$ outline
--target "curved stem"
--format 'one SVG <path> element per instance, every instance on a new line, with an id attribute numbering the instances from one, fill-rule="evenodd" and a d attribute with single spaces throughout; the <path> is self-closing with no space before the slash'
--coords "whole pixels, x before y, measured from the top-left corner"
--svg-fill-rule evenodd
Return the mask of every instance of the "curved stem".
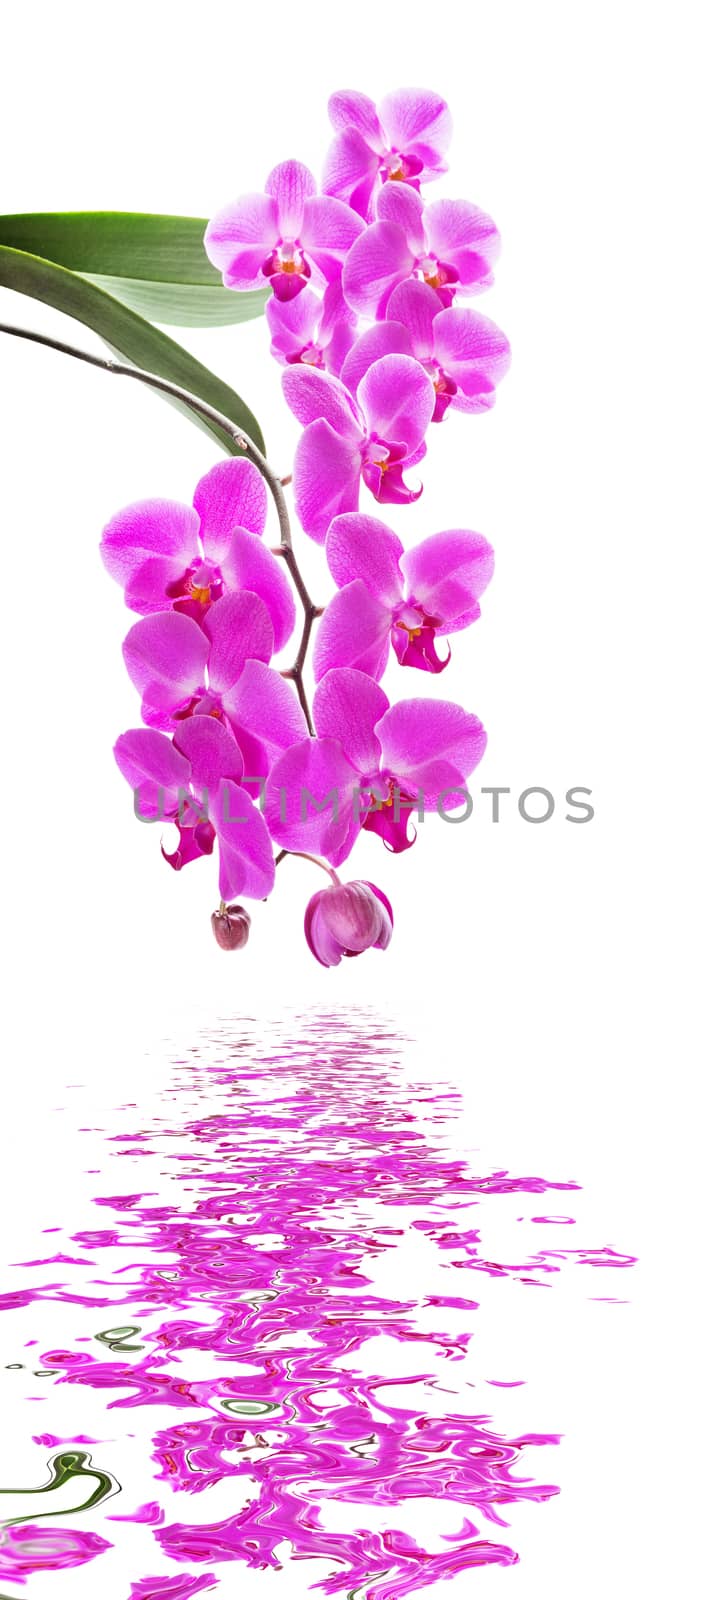
<path id="1" fill-rule="evenodd" d="M 265 457 L 251 438 L 233 422 L 210 405 L 180 386 L 140 368 L 90 353 L 61 340 L 20 327 L 0 323 L 0 332 L 50 348 L 111 374 L 131 378 L 183 402 L 188 408 L 212 423 L 227 435 L 251 460 L 267 484 L 277 512 L 281 544 L 272 552 L 285 560 L 304 613 L 304 625 L 295 661 L 286 675 L 294 681 L 310 735 L 314 735 L 314 728 L 302 675 L 313 623 L 323 610 L 313 604 L 301 575 L 293 548 L 291 523 L 283 485 L 290 480 L 283 480 L 273 471 Z"/>
<path id="2" fill-rule="evenodd" d="M 307 860 L 322 868 L 330 877 L 334 885 L 339 886 L 341 882 L 337 873 L 319 856 L 303 851 L 290 850 L 282 849 L 275 858 L 275 862 L 276 866 L 285 858 L 290 856 L 297 857 Z"/>

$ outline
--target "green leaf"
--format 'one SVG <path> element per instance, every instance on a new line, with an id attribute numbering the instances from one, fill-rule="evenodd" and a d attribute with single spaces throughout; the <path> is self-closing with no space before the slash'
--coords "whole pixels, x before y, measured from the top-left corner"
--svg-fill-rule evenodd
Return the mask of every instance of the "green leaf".
<path id="1" fill-rule="evenodd" d="M 243 429 L 264 452 L 264 443 L 259 424 L 238 394 L 166 335 L 104 290 L 67 268 L 29 253 L 0 244 L 0 285 L 36 299 L 77 320 L 95 331 L 110 349 L 135 365 L 177 384 L 208 403 Z M 183 411 L 208 432 L 231 454 L 241 453 L 226 434 L 182 404 Z"/>
<path id="2" fill-rule="evenodd" d="M 233 292 L 222 287 L 168 283 L 142 279 L 84 274 L 87 279 L 151 321 L 167 325 L 205 327 L 230 325 L 255 318 L 262 314 L 269 295 L 269 290 Z"/>
<path id="3" fill-rule="evenodd" d="M 261 315 L 269 293 L 265 290 L 240 292 L 224 289 L 220 273 L 210 264 L 203 245 L 206 219 L 118 212 L 67 212 L 0 216 L 0 244 L 52 261 L 84 276 L 150 320 L 172 325 L 217 326 L 239 323 Z"/>

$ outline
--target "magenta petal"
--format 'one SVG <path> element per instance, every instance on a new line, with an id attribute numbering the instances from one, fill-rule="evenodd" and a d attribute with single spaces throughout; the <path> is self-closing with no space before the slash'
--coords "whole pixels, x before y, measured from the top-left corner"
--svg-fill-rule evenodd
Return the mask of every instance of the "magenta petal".
<path id="1" fill-rule="evenodd" d="M 318 194 L 306 202 L 302 238 L 304 248 L 328 281 L 340 275 L 342 264 L 351 246 L 363 231 L 363 223 L 355 211 L 339 199 Z"/>
<path id="2" fill-rule="evenodd" d="M 317 542 L 323 542 L 329 524 L 337 514 L 356 510 L 358 505 L 361 458 L 358 445 L 341 436 L 323 420 L 317 420 L 306 428 L 299 442 L 294 460 L 293 477 L 296 510 L 302 527 Z"/>
<path id="3" fill-rule="evenodd" d="M 487 741 L 485 730 L 477 717 L 451 702 L 411 698 L 391 706 L 378 724 L 377 733 L 382 745 L 382 767 L 394 775 L 411 794 L 422 794 L 425 806 L 432 810 L 443 791 L 461 786 L 481 760 Z M 463 802 L 449 793 L 441 802 L 449 810 Z"/>
<path id="4" fill-rule="evenodd" d="M 342 277 L 344 294 L 349 304 L 358 314 L 370 317 L 383 316 L 390 296 L 394 288 L 412 273 L 415 265 L 415 255 L 409 246 L 403 229 L 393 222 L 378 221 L 367 228 L 353 244 L 346 259 Z"/>
<path id="5" fill-rule="evenodd" d="M 208 663 L 208 678 L 210 690 L 221 695 L 235 683 L 249 658 L 269 662 L 273 648 L 273 631 L 271 619 L 264 603 L 257 595 L 244 590 L 228 592 L 208 610 L 205 626 L 211 645 Z"/>
<path id="6" fill-rule="evenodd" d="M 386 184 L 380 192 L 377 203 L 377 214 L 380 222 L 394 225 L 400 230 L 414 259 L 424 255 L 426 248 L 423 201 L 417 191 L 407 183 L 393 181 Z"/>
<path id="7" fill-rule="evenodd" d="M 204 801 L 199 802 L 198 808 L 194 807 L 191 800 L 183 798 L 183 815 L 187 820 L 181 827 L 176 818 L 177 842 L 174 850 L 167 850 L 161 841 L 161 852 L 165 860 L 175 871 L 179 871 L 190 862 L 212 854 L 215 837 L 215 831 L 211 823 L 203 818 L 193 823 L 193 818 L 198 818 L 204 807 Z"/>
<path id="8" fill-rule="evenodd" d="M 271 770 L 266 791 L 265 815 L 272 836 L 285 848 L 319 853 L 335 865 L 346 858 L 360 829 L 360 820 L 353 817 L 353 797 L 358 775 L 346 758 L 336 739 L 316 738 L 295 745 L 282 756 Z"/>
<path id="9" fill-rule="evenodd" d="M 441 308 L 437 294 L 429 285 L 416 279 L 409 279 L 394 290 L 387 307 L 387 317 L 396 321 L 404 326 L 409 340 L 409 352 L 419 361 L 429 360 L 433 355 L 435 346 L 436 320 Z"/>
<path id="10" fill-rule="evenodd" d="M 383 132 L 375 105 L 369 97 L 358 91 L 345 90 L 334 93 L 328 103 L 328 112 L 333 129 L 337 132 L 350 128 L 358 130 L 370 146 L 378 153 L 382 151 L 384 143 Z"/>
<path id="11" fill-rule="evenodd" d="M 409 334 L 399 322 L 387 320 L 373 325 L 360 335 L 351 346 L 341 370 L 341 380 L 352 393 L 357 391 L 358 384 L 375 361 L 388 354 L 414 354 Z"/>
<path id="12" fill-rule="evenodd" d="M 243 764 L 241 754 L 233 737 L 216 717 L 196 714 L 178 723 L 173 742 L 176 748 L 190 763 L 193 787 L 213 793 L 223 779 L 231 779 L 241 783 L 243 775 Z"/>
<path id="13" fill-rule="evenodd" d="M 402 600 L 403 590 L 400 562 L 403 552 L 402 542 L 380 519 L 360 513 L 352 513 L 336 517 L 331 524 L 326 541 L 326 555 L 330 572 L 339 588 L 361 578 L 369 594 L 389 608 L 396 606 Z"/>
<path id="14" fill-rule="evenodd" d="M 136 808 L 145 816 L 170 818 L 176 813 L 178 804 L 178 789 L 189 787 L 191 775 L 190 763 L 165 735 L 154 729 L 131 729 L 119 737 L 114 747 L 115 760 L 123 776 L 136 792 Z"/>
<path id="15" fill-rule="evenodd" d="M 348 668 L 340 668 L 329 670 L 317 687 L 314 698 L 313 710 L 318 736 L 339 741 L 346 756 L 359 774 L 375 776 L 380 766 L 380 744 L 375 732 L 376 724 L 388 709 L 389 700 L 377 683 L 363 672 Z"/>
<path id="16" fill-rule="evenodd" d="M 292 366 L 283 372 L 281 381 L 284 396 L 294 416 L 305 427 L 321 419 L 327 422 L 341 436 L 353 439 L 361 437 L 361 429 L 351 395 L 339 380 L 325 373 L 301 366 Z"/>
<path id="17" fill-rule="evenodd" d="M 206 557 L 211 561 L 221 562 L 228 548 L 233 528 L 240 527 L 259 535 L 264 529 L 267 512 L 267 493 L 265 484 L 257 468 L 249 460 L 237 457 L 218 462 L 198 483 L 193 500 L 194 507 L 200 518 L 200 536 Z"/>
<path id="18" fill-rule="evenodd" d="M 295 160 L 287 160 L 276 166 L 269 175 L 266 185 L 266 191 L 275 200 L 277 208 L 277 232 L 281 239 L 294 240 L 301 235 L 306 199 L 316 193 L 315 180 L 307 167 Z"/>
<path id="19" fill-rule="evenodd" d="M 307 728 L 295 688 L 274 669 L 256 660 L 249 660 L 237 681 L 224 697 L 224 708 L 233 723 L 238 725 L 240 743 L 243 729 L 261 743 L 267 753 L 262 772 L 254 772 L 245 764 L 246 776 L 265 777 L 269 766 L 284 750 L 307 738 Z"/>
<path id="20" fill-rule="evenodd" d="M 175 587 L 183 577 L 186 569 L 179 564 L 177 558 L 156 556 L 146 559 L 129 577 L 125 590 L 125 604 L 132 610 L 144 616 L 173 608 L 174 602 L 168 590 Z"/>
<path id="21" fill-rule="evenodd" d="M 343 200 L 363 219 L 368 219 L 371 199 L 379 168 L 379 157 L 356 128 L 349 127 L 336 134 L 330 145 L 323 170 L 323 188 L 326 193 Z"/>
<path id="22" fill-rule="evenodd" d="M 165 557 L 174 564 L 175 576 L 179 577 L 193 559 L 197 558 L 199 521 L 197 514 L 192 508 L 176 502 L 160 499 L 151 499 L 130 504 L 110 519 L 103 532 L 100 551 L 105 568 L 114 579 L 124 585 L 132 582 L 135 575 L 150 557 Z"/>
<path id="23" fill-rule="evenodd" d="M 419 143 L 433 152 L 440 162 L 449 145 L 452 132 L 452 122 L 447 104 L 441 97 L 429 90 L 408 88 L 395 90 L 383 98 L 379 106 L 379 114 L 392 146 L 402 153 L 411 153 Z M 423 177 L 431 175 L 424 172 Z"/>
<path id="24" fill-rule="evenodd" d="M 266 305 L 265 312 L 272 338 L 271 350 L 276 359 L 283 362 L 300 359 L 302 352 L 315 341 L 322 311 L 322 300 L 307 287 L 303 293 L 288 301 L 284 302 L 272 296 Z"/>
<path id="25" fill-rule="evenodd" d="M 484 536 L 469 530 L 456 529 L 434 534 L 403 555 L 401 565 L 406 578 L 408 596 L 423 608 L 427 614 L 445 625 L 460 617 L 474 605 L 489 583 L 494 569 L 494 552 Z"/>
<path id="26" fill-rule="evenodd" d="M 123 644 L 123 656 L 131 681 L 143 697 L 143 714 L 157 712 L 169 717 L 180 708 L 204 685 L 209 649 L 207 638 L 198 624 L 189 617 L 173 610 L 145 616 L 131 628 Z"/>
<path id="27" fill-rule="evenodd" d="M 420 364 L 411 357 L 403 355 L 388 355 L 375 362 L 360 382 L 358 389 L 358 400 L 368 421 L 368 431 L 374 433 L 379 439 L 405 445 L 405 455 L 410 456 L 422 443 L 435 408 L 435 390 L 428 375 Z"/>
<path id="28" fill-rule="evenodd" d="M 461 285 L 465 290 L 481 287 L 492 279 L 491 267 L 500 252 L 500 239 L 493 220 L 475 205 L 465 201 L 442 200 L 431 203 L 425 210 L 425 224 L 429 248 L 439 260 L 451 263 L 458 271 Z"/>
<path id="29" fill-rule="evenodd" d="M 460 409 L 477 411 L 488 409 L 494 401 L 494 387 L 506 373 L 510 364 L 510 347 L 507 338 L 493 322 L 468 308 L 454 307 L 439 312 L 435 322 L 435 356 L 440 366 L 457 385 L 461 392 L 453 402 Z"/>
<path id="30" fill-rule="evenodd" d="M 391 615 L 387 608 L 370 594 L 362 581 L 357 580 L 342 588 L 333 598 L 323 613 L 316 636 L 313 658 L 314 675 L 318 681 L 333 667 L 353 667 L 377 680 L 381 677 L 388 660 Z"/>
<path id="31" fill-rule="evenodd" d="M 204 238 L 205 248 L 211 263 L 222 272 L 224 285 L 231 288 L 246 288 L 263 284 L 262 267 L 268 253 L 278 241 L 277 207 L 273 198 L 266 194 L 248 194 L 218 211 L 209 222 Z"/>
<path id="32" fill-rule="evenodd" d="M 230 588 L 251 591 L 264 603 L 270 617 L 274 638 L 271 654 L 281 650 L 291 636 L 295 623 L 295 607 L 292 589 L 279 559 L 253 534 L 237 528 L 232 535 L 229 550 L 223 562 L 223 572 Z M 261 660 L 270 658 L 255 649 L 247 653 Z"/>
<path id="33" fill-rule="evenodd" d="M 219 857 L 219 888 L 221 898 L 228 903 L 239 896 L 262 899 L 269 895 L 274 885 L 275 867 L 271 838 L 264 818 L 256 807 L 247 791 L 234 782 L 224 778 L 210 799 L 210 818 L 217 834 Z"/>

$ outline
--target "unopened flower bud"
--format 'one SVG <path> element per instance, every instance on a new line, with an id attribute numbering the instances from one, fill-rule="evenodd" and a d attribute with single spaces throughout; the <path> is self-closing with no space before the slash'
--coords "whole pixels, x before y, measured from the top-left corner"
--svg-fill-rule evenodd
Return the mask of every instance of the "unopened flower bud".
<path id="1" fill-rule="evenodd" d="M 393 915 L 390 903 L 382 892 L 372 884 L 364 881 L 355 881 L 345 884 L 338 884 L 316 893 L 309 902 L 305 916 L 305 935 L 312 953 L 320 963 L 327 967 L 338 965 L 343 956 L 355 956 L 372 947 L 385 949 L 390 942 L 393 926 Z"/>
<path id="2" fill-rule="evenodd" d="M 238 903 L 225 905 L 212 913 L 211 920 L 213 932 L 217 943 L 221 949 L 228 951 L 243 948 L 248 942 L 251 919 L 246 909 Z"/>

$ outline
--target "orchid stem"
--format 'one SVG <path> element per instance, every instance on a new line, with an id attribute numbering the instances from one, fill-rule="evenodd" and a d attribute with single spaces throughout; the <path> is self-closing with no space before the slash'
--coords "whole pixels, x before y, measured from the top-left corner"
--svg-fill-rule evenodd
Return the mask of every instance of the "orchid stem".
<path id="1" fill-rule="evenodd" d="M 275 863 L 276 867 L 284 858 L 291 856 L 298 857 L 309 861 L 322 868 L 330 877 L 334 885 L 340 885 L 340 880 L 338 874 L 321 858 L 313 854 L 307 852 L 282 849 L 275 858 Z"/>
<path id="2" fill-rule="evenodd" d="M 272 552 L 284 559 L 304 612 L 304 624 L 296 658 L 286 676 L 293 678 L 309 733 L 315 735 L 312 718 L 302 675 L 313 623 L 322 610 L 313 604 L 301 575 L 293 548 L 291 522 L 283 486 L 289 482 L 290 478 L 281 478 L 273 471 L 264 455 L 250 437 L 232 421 L 210 405 L 180 386 L 140 368 L 97 355 L 50 336 L 17 326 L 0 323 L 0 332 L 50 348 L 114 375 L 129 377 L 180 401 L 196 414 L 211 422 L 249 457 L 267 484 L 275 506 L 280 530 L 281 545 Z"/>

